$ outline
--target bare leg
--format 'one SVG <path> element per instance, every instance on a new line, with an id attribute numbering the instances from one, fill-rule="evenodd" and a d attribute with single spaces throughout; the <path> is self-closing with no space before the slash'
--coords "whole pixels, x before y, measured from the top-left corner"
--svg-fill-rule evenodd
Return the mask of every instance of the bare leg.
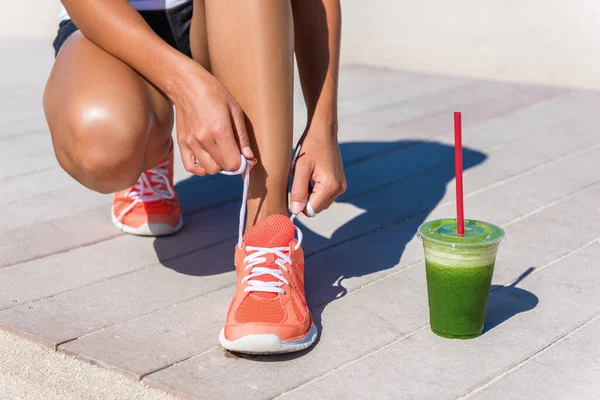
<path id="1" fill-rule="evenodd" d="M 206 25 L 206 21 L 205 0 L 194 0 L 193 9 L 193 14 L 190 31 L 190 46 L 193 59 L 201 64 L 206 70 L 211 71 Z"/>
<path id="2" fill-rule="evenodd" d="M 248 206 L 248 228 L 270 214 L 288 214 L 287 192 L 291 158 L 293 127 L 293 62 L 294 40 L 292 13 L 290 1 L 284 0 L 206 0 L 206 13 L 209 51 L 213 74 L 225 85 L 242 107 L 247 117 L 247 124 L 253 148 L 260 163 L 252 169 Z"/>
<path id="3" fill-rule="evenodd" d="M 48 81 L 44 95 L 44 108 L 57 158 L 60 164 L 69 174 L 86 187 L 104 193 L 109 193 L 124 189 L 134 184 L 144 170 L 153 167 L 165 157 L 171 144 L 171 132 L 173 124 L 173 112 L 171 104 L 165 97 L 130 67 L 92 43 L 77 31 L 65 43 L 58 56 Z"/>

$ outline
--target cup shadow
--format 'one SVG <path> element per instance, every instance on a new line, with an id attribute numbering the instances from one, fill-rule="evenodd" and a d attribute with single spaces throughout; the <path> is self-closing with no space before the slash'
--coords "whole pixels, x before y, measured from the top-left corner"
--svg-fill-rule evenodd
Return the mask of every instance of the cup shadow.
<path id="1" fill-rule="evenodd" d="M 418 227 L 443 198 L 448 185 L 454 178 L 454 150 L 452 146 L 434 141 L 401 140 L 388 142 L 364 142 L 342 143 L 340 147 L 345 167 L 348 191 L 337 199 L 337 203 L 344 203 L 360 211 L 339 226 L 333 233 L 323 235 L 298 222 L 304 234 L 303 245 L 306 255 L 305 285 L 309 306 L 320 334 L 317 343 L 324 328 L 322 313 L 328 304 L 346 295 L 345 281 L 386 270 L 396 266 L 404 253 L 406 246 L 414 237 Z M 234 201 L 239 205 L 241 182 L 232 177 L 216 176 L 205 179 L 192 177 L 175 185 L 187 217 L 200 218 L 197 224 L 187 226 L 178 236 L 155 239 L 154 246 L 159 259 L 164 266 L 185 274 L 197 276 L 209 276 L 233 271 L 233 249 L 237 232 L 238 207 L 220 207 L 219 224 L 203 223 L 201 210 Z M 195 262 L 172 260 L 178 240 L 203 240 L 211 237 L 212 232 L 226 228 L 231 231 L 231 250 L 208 256 L 199 255 Z M 488 330 L 510 317 L 510 310 L 521 310 L 518 305 L 502 309 L 506 296 L 513 296 L 519 300 L 520 289 L 510 286 L 490 297 L 490 324 Z M 484 153 L 464 147 L 463 152 L 463 168 L 467 170 L 482 163 L 487 157 Z M 298 355 L 277 357 L 251 357 L 255 359 L 274 361 L 285 360 L 306 354 L 302 352 Z"/>
<path id="2" fill-rule="evenodd" d="M 504 322 L 518 314 L 529 311 L 535 308 L 539 302 L 538 296 L 529 291 L 516 287 L 521 281 L 534 271 L 534 267 L 530 267 L 513 283 L 507 286 L 499 285 L 492 285 L 490 292 L 486 314 L 486 318 L 482 334 L 485 334 Z"/>

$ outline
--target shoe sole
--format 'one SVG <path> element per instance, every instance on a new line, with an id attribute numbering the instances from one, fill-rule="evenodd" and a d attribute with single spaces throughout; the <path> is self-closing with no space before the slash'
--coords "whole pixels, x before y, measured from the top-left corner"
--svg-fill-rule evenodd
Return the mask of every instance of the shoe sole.
<path id="1" fill-rule="evenodd" d="M 304 337 L 290 342 L 282 341 L 276 334 L 253 334 L 244 336 L 234 341 L 227 340 L 224 335 L 224 329 L 220 330 L 219 341 L 222 347 L 233 352 L 258 355 L 266 355 L 288 353 L 300 351 L 307 349 L 314 343 L 317 338 L 317 329 L 313 322 L 309 333 Z"/>
<path id="2" fill-rule="evenodd" d="M 183 217 L 181 216 L 178 224 L 174 228 L 172 225 L 165 223 L 146 223 L 137 228 L 133 228 L 122 223 L 116 218 L 113 211 L 111 214 L 111 219 L 114 226 L 121 231 L 125 233 L 141 236 L 161 236 L 170 235 L 178 232 L 182 228 L 183 224 Z"/>

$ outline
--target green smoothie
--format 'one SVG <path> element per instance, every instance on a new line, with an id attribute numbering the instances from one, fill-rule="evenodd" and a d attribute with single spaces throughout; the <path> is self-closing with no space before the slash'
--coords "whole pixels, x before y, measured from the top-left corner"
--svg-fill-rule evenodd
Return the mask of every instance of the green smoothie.
<path id="1" fill-rule="evenodd" d="M 456 232 L 456 222 L 453 218 L 427 222 L 419 227 L 419 236 L 423 242 L 425 254 L 427 282 L 431 330 L 442 337 L 466 339 L 479 336 L 482 332 L 496 256 L 499 245 L 504 237 L 504 231 L 495 225 L 473 220 L 465 220 L 465 235 L 459 236 Z"/>

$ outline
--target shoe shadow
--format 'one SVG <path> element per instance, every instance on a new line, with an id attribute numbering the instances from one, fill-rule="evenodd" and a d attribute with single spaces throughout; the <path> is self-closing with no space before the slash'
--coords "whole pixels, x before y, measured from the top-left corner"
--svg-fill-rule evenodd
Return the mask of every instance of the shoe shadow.
<path id="1" fill-rule="evenodd" d="M 496 285 L 492 285 L 487 307 L 485 324 L 482 335 L 486 333 L 503 323 L 517 314 L 529 311 L 535 308 L 539 302 L 538 297 L 529 291 L 522 289 L 516 287 L 521 281 L 534 271 L 533 267 L 526 270 L 515 282 L 508 286 Z"/>
<path id="2" fill-rule="evenodd" d="M 329 303 L 346 295 L 345 281 L 386 270 L 396 266 L 404 253 L 406 245 L 413 239 L 418 227 L 443 198 L 448 184 L 454 179 L 454 150 L 452 146 L 433 141 L 402 140 L 390 142 L 366 142 L 344 143 L 340 145 L 349 189 L 336 200 L 352 211 L 351 216 L 323 213 L 323 226 L 336 225 L 335 231 L 324 234 L 298 223 L 304 234 L 303 246 L 306 254 L 305 287 L 314 321 L 319 329 L 319 341 L 324 328 L 322 313 Z M 164 266 L 184 274 L 203 276 L 233 272 L 233 248 L 236 240 L 241 182 L 231 177 L 215 176 L 208 178 L 193 177 L 176 185 L 186 217 L 187 227 L 174 237 L 157 238 L 154 245 L 159 258 Z M 227 244 L 231 250 L 211 255 L 209 263 L 203 251 L 192 261 L 181 262 L 182 258 L 172 259 L 180 241 L 209 242 L 224 232 L 230 232 Z M 463 166 L 465 170 L 484 162 L 486 154 L 467 148 L 463 148 Z M 503 318 L 496 309 L 498 301 L 520 289 L 508 287 L 504 293 L 491 300 L 491 316 L 497 321 Z M 306 354 L 307 350 L 296 355 L 275 357 L 250 357 L 268 361 L 281 361 Z M 377 234 L 383 227 L 390 227 L 391 234 Z M 221 205 L 217 210 L 205 213 L 199 211 Z M 218 219 L 210 219 L 215 212 L 219 213 Z"/>

